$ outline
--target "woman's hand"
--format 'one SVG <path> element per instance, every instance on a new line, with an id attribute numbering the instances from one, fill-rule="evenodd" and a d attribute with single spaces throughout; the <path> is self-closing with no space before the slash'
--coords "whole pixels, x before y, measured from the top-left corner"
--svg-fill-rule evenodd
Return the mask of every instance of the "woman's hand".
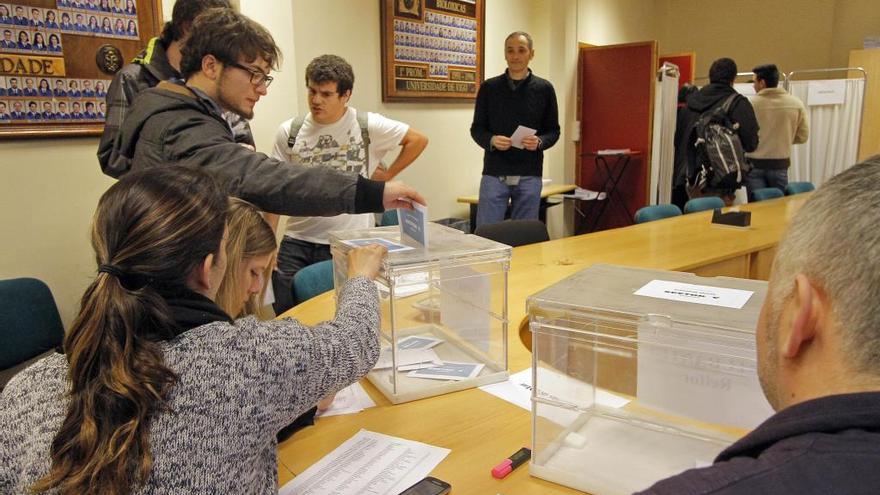
<path id="1" fill-rule="evenodd" d="M 372 280 L 377 276 L 379 269 L 384 258 L 387 253 L 387 248 L 376 244 L 366 246 L 352 249 L 348 254 L 348 277 L 353 278 L 359 276 L 364 276 Z"/>

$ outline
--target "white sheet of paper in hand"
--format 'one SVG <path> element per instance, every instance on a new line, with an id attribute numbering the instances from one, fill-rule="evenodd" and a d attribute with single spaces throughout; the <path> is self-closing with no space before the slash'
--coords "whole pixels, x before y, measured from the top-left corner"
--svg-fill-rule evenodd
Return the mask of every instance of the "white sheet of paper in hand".
<path id="1" fill-rule="evenodd" d="M 534 135 L 538 132 L 534 129 L 519 125 L 509 139 L 511 139 L 511 146 L 519 149 L 523 149 L 524 147 L 522 142 L 523 138 Z"/>

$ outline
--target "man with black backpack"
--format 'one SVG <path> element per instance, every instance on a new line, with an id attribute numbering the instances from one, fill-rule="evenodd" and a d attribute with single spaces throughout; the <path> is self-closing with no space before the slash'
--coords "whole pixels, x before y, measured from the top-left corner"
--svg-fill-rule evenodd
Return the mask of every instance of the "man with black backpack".
<path id="1" fill-rule="evenodd" d="M 710 83 L 689 97 L 681 122 L 684 132 L 677 132 L 676 148 L 684 149 L 687 159 L 687 184 L 690 197 L 713 195 L 721 196 L 727 203 L 731 202 L 734 192 L 743 185 L 750 167 L 743 153 L 754 151 L 758 144 L 758 125 L 753 108 L 746 98 L 735 91 L 733 84 L 737 74 L 737 65 L 731 58 L 722 58 L 713 62 L 709 72 Z"/>

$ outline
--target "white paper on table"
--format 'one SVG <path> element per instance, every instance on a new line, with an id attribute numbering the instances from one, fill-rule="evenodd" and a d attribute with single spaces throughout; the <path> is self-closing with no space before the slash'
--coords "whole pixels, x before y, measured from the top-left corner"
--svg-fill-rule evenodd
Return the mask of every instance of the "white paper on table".
<path id="1" fill-rule="evenodd" d="M 531 410 L 532 376 L 532 369 L 528 368 L 522 371 L 512 374 L 507 381 L 481 386 L 480 389 L 526 410 Z M 578 395 L 592 394 L 592 386 L 566 376 L 544 370 L 539 380 L 545 378 L 553 382 L 553 389 L 560 382 L 566 381 L 577 382 Z M 629 399 L 619 396 L 599 388 L 596 393 L 596 403 L 611 408 L 620 408 L 629 403 Z M 551 397 L 557 400 L 565 400 L 565 398 Z"/>
<path id="2" fill-rule="evenodd" d="M 282 487 L 278 495 L 350 495 L 359 494 L 396 495 L 424 478 L 449 454 L 450 450 L 422 443 L 368 431 L 362 430 Z"/>
<path id="3" fill-rule="evenodd" d="M 425 363 L 430 363 L 433 365 L 441 365 L 442 361 L 433 349 L 399 349 L 397 352 L 397 366 L 404 366 Z M 392 353 L 390 348 L 383 348 L 374 369 L 383 369 L 393 367 Z"/>
<path id="4" fill-rule="evenodd" d="M 538 132 L 534 129 L 530 128 L 520 125 L 515 129 L 514 133 L 510 136 L 511 142 L 511 146 L 520 149 L 525 148 L 522 142 L 523 138 L 534 135 Z"/>
<path id="5" fill-rule="evenodd" d="M 322 417 L 358 413 L 367 408 L 375 407 L 375 403 L 366 392 L 360 384 L 356 382 L 349 386 L 337 392 L 333 402 L 327 410 L 317 413 L 316 416 Z"/>
<path id="6" fill-rule="evenodd" d="M 628 148 L 622 148 L 618 149 L 602 149 L 597 151 L 597 155 L 614 155 L 630 153 L 632 149 Z"/>
<path id="7" fill-rule="evenodd" d="M 753 292 L 744 290 L 683 283 L 655 279 L 636 291 L 635 295 L 682 302 L 731 308 L 736 309 L 741 309 L 753 294 Z"/>

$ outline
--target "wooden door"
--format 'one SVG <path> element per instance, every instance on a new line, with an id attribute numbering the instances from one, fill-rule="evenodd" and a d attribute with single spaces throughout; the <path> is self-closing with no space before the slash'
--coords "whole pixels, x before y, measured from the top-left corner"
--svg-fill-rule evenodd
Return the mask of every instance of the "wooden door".
<path id="1" fill-rule="evenodd" d="M 657 41 L 643 42 L 593 47 L 581 46 L 579 56 L 578 91 L 580 130 L 579 164 L 576 171 L 576 183 L 581 187 L 595 191 L 602 190 L 607 178 L 605 171 L 597 166 L 594 152 L 604 149 L 629 149 L 640 153 L 631 159 L 617 187 L 617 191 L 630 212 L 627 216 L 613 198 L 609 198 L 597 222 L 596 215 L 604 207 L 598 202 L 582 202 L 579 209 L 585 214 L 577 216 L 576 231 L 580 233 L 596 222 L 597 230 L 629 225 L 634 221 L 630 215 L 648 202 L 649 174 L 651 159 L 654 90 L 657 61 Z"/>

